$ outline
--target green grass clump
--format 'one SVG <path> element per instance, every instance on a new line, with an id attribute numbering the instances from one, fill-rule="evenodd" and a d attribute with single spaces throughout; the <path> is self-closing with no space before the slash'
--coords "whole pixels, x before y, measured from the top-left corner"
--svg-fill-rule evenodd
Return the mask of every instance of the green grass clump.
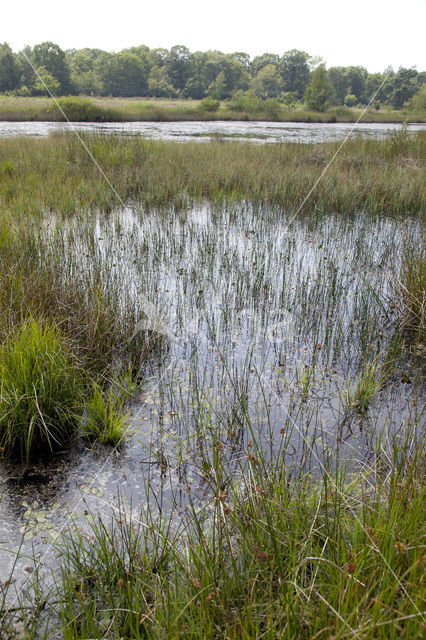
<path id="1" fill-rule="evenodd" d="M 26 462 L 38 455 L 53 451 L 64 446 L 76 435 L 78 427 L 77 408 L 80 401 L 80 379 L 78 370 L 73 362 L 65 341 L 55 326 L 43 323 L 42 319 L 30 318 L 15 330 L 0 348 L 0 442 L 3 455 L 16 456 Z"/>
<path id="2" fill-rule="evenodd" d="M 409 250 L 407 249 L 403 257 L 401 272 L 401 277 L 396 286 L 396 293 L 399 300 L 400 314 L 402 327 L 405 334 L 412 343 L 417 343 L 424 353 L 426 346 L 426 251 L 422 248 L 418 249 L 412 248 Z"/>
<path id="3" fill-rule="evenodd" d="M 114 384 L 107 391 L 100 385 L 95 383 L 91 391 L 91 395 L 84 407 L 85 411 L 82 420 L 82 434 L 85 439 L 115 446 L 118 446 L 124 439 L 127 432 L 126 423 L 129 413 L 124 409 L 125 394 L 124 389 Z"/>

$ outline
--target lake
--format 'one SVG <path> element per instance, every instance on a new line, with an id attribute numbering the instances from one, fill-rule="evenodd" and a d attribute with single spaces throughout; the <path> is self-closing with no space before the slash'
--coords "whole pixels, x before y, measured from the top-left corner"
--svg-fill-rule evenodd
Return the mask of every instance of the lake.
<path id="1" fill-rule="evenodd" d="M 375 138 L 381 138 L 392 132 L 400 131 L 403 124 L 373 123 L 319 123 L 231 122 L 214 121 L 210 122 L 138 122 L 116 123 L 75 123 L 39 122 L 0 122 L 0 137 L 25 135 L 34 136 L 46 136 L 53 132 L 75 130 L 81 132 L 94 132 L 112 134 L 138 135 L 153 139 L 183 141 L 207 141 L 215 137 L 219 137 L 275 143 L 284 142 L 297 142 L 306 143 L 342 140 L 349 136 L 361 136 Z M 426 124 L 410 124 L 407 130 L 413 133 L 426 129 Z"/>

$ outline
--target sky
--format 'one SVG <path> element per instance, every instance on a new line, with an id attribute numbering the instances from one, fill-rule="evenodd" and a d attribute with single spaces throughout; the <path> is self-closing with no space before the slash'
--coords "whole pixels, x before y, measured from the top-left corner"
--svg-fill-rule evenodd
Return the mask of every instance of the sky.
<path id="1" fill-rule="evenodd" d="M 87 47 L 115 51 L 131 46 L 144 44 L 151 48 L 163 47 L 168 49 L 175 44 L 186 45 L 191 51 L 215 49 L 228 53 L 243 51 L 252 57 L 267 52 L 281 54 L 290 49 L 301 49 L 315 56 L 321 56 L 328 66 L 363 65 L 371 72 L 382 71 L 389 65 L 396 70 L 401 66 L 426 70 L 425 26 L 426 22 L 426 0 L 357 0 L 353 3 L 335 0 L 219 0 L 209 3 L 198 0 L 84 0 L 73 0 L 71 4 L 53 0 L 19 0 L 14 2 L 2 2 L 0 24 L 0 42 L 8 42 L 14 51 L 45 41 L 53 41 L 63 49 Z"/>

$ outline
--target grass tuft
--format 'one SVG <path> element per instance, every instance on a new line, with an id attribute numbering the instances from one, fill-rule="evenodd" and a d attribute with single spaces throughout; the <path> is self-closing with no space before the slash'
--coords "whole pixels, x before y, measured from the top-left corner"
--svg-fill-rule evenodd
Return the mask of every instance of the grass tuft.
<path id="1" fill-rule="evenodd" d="M 3 454 L 17 457 L 27 462 L 43 452 L 56 450 L 63 447 L 76 435 L 78 427 L 77 408 L 80 398 L 80 377 L 78 369 L 72 361 L 67 344 L 56 327 L 45 323 L 41 319 L 29 318 L 16 328 L 0 349 L 0 441 Z"/>
<path id="2" fill-rule="evenodd" d="M 126 424 L 129 413 L 124 409 L 126 391 L 117 380 L 106 391 L 103 385 L 96 383 L 93 385 L 90 398 L 84 406 L 84 412 L 82 420 L 82 434 L 85 439 L 115 446 L 120 445 L 126 437 L 127 431 Z"/>

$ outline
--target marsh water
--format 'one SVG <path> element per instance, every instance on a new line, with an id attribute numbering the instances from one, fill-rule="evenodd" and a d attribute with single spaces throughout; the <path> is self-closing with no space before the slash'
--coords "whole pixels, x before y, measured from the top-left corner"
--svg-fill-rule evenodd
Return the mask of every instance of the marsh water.
<path id="1" fill-rule="evenodd" d="M 403 124 L 377 123 L 332 123 L 260 122 L 213 121 L 209 122 L 135 122 L 113 123 L 73 123 L 43 122 L 0 122 L 0 137 L 25 135 L 36 136 L 46 136 L 53 132 L 63 131 L 94 132 L 109 134 L 136 135 L 154 139 L 182 141 L 207 141 L 217 136 L 237 140 L 251 139 L 258 142 L 297 142 L 306 143 L 342 140 L 349 136 L 360 136 L 374 138 L 381 138 L 392 132 L 400 131 Z M 408 131 L 414 133 L 426 129 L 426 124 L 408 124 Z"/>
<path id="2" fill-rule="evenodd" d="M 281 456 L 285 464 L 314 469 L 342 458 L 362 468 L 377 461 L 378 441 L 383 452 L 383 466 L 395 438 L 401 438 L 410 424 L 421 428 L 422 388 L 406 360 L 398 361 L 362 414 L 352 401 L 366 362 L 374 364 L 378 373 L 392 357 L 392 338 L 397 313 L 390 303 L 403 246 L 421 238 L 421 223 L 417 218 L 377 217 L 365 212 L 350 216 L 337 212 L 290 219 L 281 208 L 255 208 L 243 203 L 215 208 L 207 204 L 181 211 L 167 209 L 147 211 L 135 205 L 109 213 L 86 211 L 69 220 L 49 218 L 44 231 L 45 251 L 60 256 L 76 271 L 101 270 L 105 284 L 119 287 L 138 301 L 141 320 L 134 330 L 156 338 L 159 347 L 145 364 L 131 398 L 128 441 L 121 450 L 85 447 L 55 456 L 55 460 L 26 467 L 1 464 L 0 538 L 1 578 L 6 579 L 20 547 L 15 581 L 25 580 L 33 553 L 43 560 L 53 555 L 52 546 L 62 528 L 74 519 L 83 521 L 92 507 L 108 515 L 121 498 L 135 510 L 149 500 L 160 513 L 170 508 L 181 514 L 188 503 L 188 490 L 199 509 L 208 510 L 211 497 L 208 478 L 218 448 L 235 480 L 243 475 L 248 451 L 254 442 L 268 457 Z"/>

